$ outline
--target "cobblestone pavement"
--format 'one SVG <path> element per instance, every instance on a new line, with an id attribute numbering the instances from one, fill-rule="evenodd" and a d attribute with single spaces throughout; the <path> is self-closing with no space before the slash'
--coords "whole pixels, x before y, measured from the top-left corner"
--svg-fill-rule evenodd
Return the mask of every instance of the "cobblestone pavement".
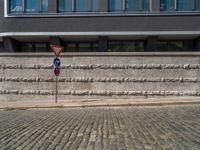
<path id="1" fill-rule="evenodd" d="M 31 149 L 32 150 L 40 149 L 45 150 L 59 150 L 63 149 L 68 150 L 124 150 L 128 149 L 131 150 L 163 150 L 161 149 L 170 150 L 200 150 L 200 105 L 185 105 L 185 106 L 151 107 L 118 107 L 96 108 L 85 108 L 63 109 L 49 109 L 27 110 L 0 111 L 0 150 L 19 150 L 23 149 L 27 150 Z"/>

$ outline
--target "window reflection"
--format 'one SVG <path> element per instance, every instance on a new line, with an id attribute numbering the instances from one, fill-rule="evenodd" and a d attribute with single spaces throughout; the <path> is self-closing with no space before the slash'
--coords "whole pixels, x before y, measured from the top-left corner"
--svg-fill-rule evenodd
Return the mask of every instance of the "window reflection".
<path id="1" fill-rule="evenodd" d="M 72 0 L 59 0 L 59 11 L 64 12 L 64 11 L 71 12 L 72 10 Z"/>
<path id="2" fill-rule="evenodd" d="M 178 0 L 177 3 L 178 8 L 176 9 L 181 10 L 192 10 L 192 1 L 190 0 Z"/>
<path id="3" fill-rule="evenodd" d="M 97 42 L 68 42 L 66 43 L 65 44 L 65 52 L 97 52 L 99 49 L 99 43 Z"/>
<path id="4" fill-rule="evenodd" d="M 43 12 L 47 12 L 48 10 L 48 0 L 42 0 L 42 6 L 41 11 Z"/>
<path id="5" fill-rule="evenodd" d="M 143 0 L 142 6 L 143 8 L 143 10 L 150 10 L 150 0 Z"/>
<path id="6" fill-rule="evenodd" d="M 21 49 L 19 49 L 23 52 L 50 52 L 51 51 L 50 48 L 50 43 L 44 43 L 46 42 L 42 43 L 43 42 L 39 43 L 36 42 L 35 44 L 35 42 L 31 43 L 28 43 L 25 42 L 21 43 Z"/>
<path id="7" fill-rule="evenodd" d="M 108 44 L 108 51 L 111 52 L 139 52 L 144 51 L 144 41 L 109 41 Z"/>
<path id="8" fill-rule="evenodd" d="M 98 11 L 99 7 L 99 0 L 92 0 L 92 11 Z"/>
<path id="9" fill-rule="evenodd" d="M 89 11 L 90 9 L 90 7 L 88 6 L 90 6 L 87 1 L 88 0 L 76 0 L 75 7 L 76 11 Z"/>
<path id="10" fill-rule="evenodd" d="M 90 12 L 90 11 L 94 12 L 98 11 L 99 7 L 99 0 L 59 0 L 59 12 Z"/>
<path id="11" fill-rule="evenodd" d="M 175 5 L 174 0 L 161 0 L 160 5 L 160 7 L 161 11 L 168 10 L 168 11 L 176 9 L 175 8 L 175 7 L 174 3 Z"/>
<path id="12" fill-rule="evenodd" d="M 195 3 L 195 10 L 200 10 L 200 0 L 196 0 Z"/>
<path id="13" fill-rule="evenodd" d="M 10 0 L 9 3 L 9 9 L 11 13 L 24 12 L 47 12 L 48 10 L 48 0 Z"/>
<path id="14" fill-rule="evenodd" d="M 22 10 L 22 0 L 10 0 L 10 11 L 13 12 L 22 12 L 23 8 Z"/>
<path id="15" fill-rule="evenodd" d="M 187 48 L 184 47 L 184 42 L 182 41 L 159 41 L 157 45 L 157 51 L 185 51 Z"/>
<path id="16" fill-rule="evenodd" d="M 199 11 L 200 9 L 200 0 L 160 0 L 160 10 L 163 11 L 177 11 L 175 10 L 180 11 Z"/>
<path id="17" fill-rule="evenodd" d="M 126 3 L 126 10 L 131 11 L 136 11 L 142 9 L 141 6 L 140 2 L 142 1 L 138 0 L 127 0 Z"/>
<path id="18" fill-rule="evenodd" d="M 37 0 L 26 0 L 25 7 L 25 11 L 30 12 L 34 12 L 39 11 L 39 1 Z"/>
<path id="19" fill-rule="evenodd" d="M 109 0 L 109 11 L 149 11 L 150 9 L 150 0 Z"/>
<path id="20" fill-rule="evenodd" d="M 122 6 L 123 6 L 122 0 L 109 0 L 109 10 L 112 11 L 121 11 L 122 10 Z"/>

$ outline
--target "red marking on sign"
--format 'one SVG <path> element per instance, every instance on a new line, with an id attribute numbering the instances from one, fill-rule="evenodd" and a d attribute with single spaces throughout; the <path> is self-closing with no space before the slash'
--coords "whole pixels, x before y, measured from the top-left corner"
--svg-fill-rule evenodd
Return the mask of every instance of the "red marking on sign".
<path id="1" fill-rule="evenodd" d="M 56 68 L 58 67 L 54 68 L 54 72 L 55 76 L 59 76 L 60 72 L 60 68 Z"/>
<path id="2" fill-rule="evenodd" d="M 59 57 L 61 53 L 64 49 L 64 47 L 59 45 L 51 45 L 51 47 L 56 57 Z"/>

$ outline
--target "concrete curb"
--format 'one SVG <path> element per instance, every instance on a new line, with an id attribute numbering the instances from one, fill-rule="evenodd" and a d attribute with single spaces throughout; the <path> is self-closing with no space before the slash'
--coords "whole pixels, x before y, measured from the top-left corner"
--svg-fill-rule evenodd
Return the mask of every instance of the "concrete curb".
<path id="1" fill-rule="evenodd" d="M 43 106 L 45 105 L 39 105 L 25 106 L 21 106 L 11 107 L 7 106 L 3 107 L 0 106 L 0 110 L 21 110 L 32 109 L 39 108 L 37 109 L 42 109 L 49 108 L 47 109 L 56 108 L 77 108 L 94 107 L 118 107 L 135 106 L 165 106 L 182 105 L 191 105 L 200 104 L 200 101 L 183 101 L 184 102 L 178 101 L 180 102 L 165 102 L 149 103 L 136 103 L 118 104 L 97 104 L 75 105 L 67 105 L 61 104 L 49 105 Z"/>

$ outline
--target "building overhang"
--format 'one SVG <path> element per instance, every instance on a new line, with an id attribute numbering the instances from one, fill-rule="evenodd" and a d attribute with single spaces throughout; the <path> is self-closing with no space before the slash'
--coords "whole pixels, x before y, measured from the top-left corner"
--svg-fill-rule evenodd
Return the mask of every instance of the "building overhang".
<path id="1" fill-rule="evenodd" d="M 192 39 L 200 37 L 200 31 L 106 31 L 104 32 L 8 32 L 0 33 L 0 39 L 4 37 L 11 37 L 17 40 L 22 41 L 39 41 L 43 40 L 44 41 L 49 40 L 49 37 L 56 36 L 57 36 L 64 40 L 93 40 L 98 39 L 98 38 L 103 36 L 107 37 L 111 39 L 117 40 L 130 39 L 144 39 L 150 36 L 156 36 L 160 39 Z"/>

